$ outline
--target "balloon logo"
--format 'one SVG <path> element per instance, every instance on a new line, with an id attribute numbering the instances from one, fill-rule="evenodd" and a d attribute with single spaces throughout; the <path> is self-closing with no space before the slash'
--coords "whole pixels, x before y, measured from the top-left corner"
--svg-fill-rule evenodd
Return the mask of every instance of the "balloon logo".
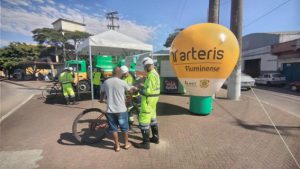
<path id="1" fill-rule="evenodd" d="M 234 34 L 227 28 L 218 24 L 208 23 L 200 24 L 193 25 L 185 29 L 178 34 L 171 45 L 170 54 L 170 62 L 179 80 L 189 93 L 190 95 L 197 96 L 210 96 L 220 89 L 225 80 L 226 80 L 233 70 L 239 58 L 239 53 L 240 51 L 238 42 Z"/>

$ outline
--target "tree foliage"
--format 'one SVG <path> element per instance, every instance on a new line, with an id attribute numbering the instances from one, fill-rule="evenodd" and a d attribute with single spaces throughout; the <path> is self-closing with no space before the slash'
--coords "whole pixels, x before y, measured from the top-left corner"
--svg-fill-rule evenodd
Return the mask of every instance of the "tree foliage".
<path id="1" fill-rule="evenodd" d="M 67 40 L 72 40 L 74 43 L 73 44 L 75 48 L 79 42 L 82 41 L 92 35 L 86 32 L 76 31 L 74 32 L 66 32 L 65 35 L 64 35 Z"/>
<path id="2" fill-rule="evenodd" d="M 55 55 L 59 55 L 60 54 L 62 55 L 67 58 L 64 58 L 65 61 L 68 57 L 68 56 L 74 54 L 74 50 L 76 45 L 81 41 L 82 41 L 91 35 L 90 33 L 77 31 L 73 32 L 68 31 L 64 31 L 64 35 L 63 33 L 52 28 L 39 28 L 32 31 L 33 35 L 33 39 L 41 45 L 49 45 L 53 47 L 55 47 Z M 64 52 L 68 54 L 67 57 L 63 55 Z M 45 47 L 41 47 L 44 48 L 43 51 L 49 50 L 50 49 L 45 49 Z M 72 44 L 68 42 L 73 41 L 73 44 Z"/>
<path id="3" fill-rule="evenodd" d="M 60 46 L 66 43 L 67 39 L 59 32 L 51 28 L 39 28 L 32 31 L 33 35 L 33 37 L 34 41 L 38 42 L 40 45 L 44 44 L 54 46 Z"/>
<path id="4" fill-rule="evenodd" d="M 4 69 L 2 68 L 9 69 L 13 69 L 14 67 L 18 66 L 21 61 L 33 61 L 38 59 L 40 55 L 40 50 L 37 46 L 31 45 L 29 45 L 25 43 L 24 43 L 15 42 L 11 43 L 6 47 L 0 49 L 0 69 Z"/>
<path id="5" fill-rule="evenodd" d="M 183 29 L 183 28 L 178 29 L 180 28 L 176 29 L 175 30 L 173 33 L 169 34 L 168 38 L 167 38 L 165 43 L 164 46 L 166 47 L 170 47 L 172 43 L 175 38 Z"/>

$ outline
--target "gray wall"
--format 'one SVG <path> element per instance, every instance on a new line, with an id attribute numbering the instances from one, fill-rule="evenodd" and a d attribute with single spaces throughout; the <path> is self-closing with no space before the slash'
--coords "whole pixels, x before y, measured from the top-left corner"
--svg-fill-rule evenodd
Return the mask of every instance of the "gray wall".
<path id="1" fill-rule="evenodd" d="M 294 40 L 300 38 L 300 32 L 298 31 L 294 32 L 287 32 L 269 33 L 255 33 L 249 34 L 243 37 L 243 51 L 262 47 L 284 42 Z"/>

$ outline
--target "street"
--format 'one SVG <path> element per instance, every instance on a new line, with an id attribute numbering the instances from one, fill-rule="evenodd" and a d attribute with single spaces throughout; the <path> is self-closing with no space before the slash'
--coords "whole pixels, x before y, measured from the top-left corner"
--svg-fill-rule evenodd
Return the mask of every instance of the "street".
<path id="1" fill-rule="evenodd" d="M 191 114 L 188 110 L 189 106 L 189 97 L 172 95 L 162 95 L 158 104 L 158 118 L 160 130 L 161 141 L 159 145 L 152 144 L 149 151 L 132 148 L 128 150 L 123 149 L 118 153 L 113 152 L 113 137 L 109 136 L 99 143 L 91 145 L 81 145 L 74 138 L 71 130 L 73 121 L 78 114 L 92 105 L 90 100 L 81 100 L 78 105 L 65 105 L 58 101 L 46 102 L 37 95 L 1 123 L 1 139 L 0 168 L 7 169 L 22 168 L 26 169 L 35 168 L 127 168 L 234 168 L 293 169 L 298 167 L 268 119 L 250 91 L 242 92 L 241 101 L 232 101 L 225 99 L 227 90 L 221 90 L 216 97 L 212 114 L 208 116 L 199 116 Z M 254 88 L 255 93 L 261 98 L 266 108 L 296 159 L 300 161 L 300 121 L 297 101 L 300 96 L 288 95 L 281 98 L 281 94 Z M 130 142 L 141 142 L 141 132 L 130 133 Z M 103 108 L 106 106 L 95 101 L 93 106 Z"/>
<path id="2" fill-rule="evenodd" d="M 285 91 L 281 88 L 277 87 L 269 87 L 269 91 L 268 89 L 267 91 L 268 87 L 262 86 L 260 86 L 252 89 L 254 92 L 260 100 L 265 104 L 278 109 L 286 113 L 288 113 L 300 118 L 300 99 L 299 92 L 293 92 Z M 242 92 L 243 95 L 252 99 L 256 100 L 255 96 L 251 90 L 247 91 Z M 277 90 L 281 92 L 279 92 L 275 91 Z"/>
<path id="3" fill-rule="evenodd" d="M 41 93 L 41 89 L 32 87 L 33 86 L 27 86 L 23 84 L 17 83 L 15 83 L 11 81 L 2 81 L 0 82 L 1 92 L 1 113 L 0 111 L 1 117 L 0 115 L 1 120 L 5 118 L 8 114 L 17 109 L 21 105 L 27 101 L 31 98 L 36 94 L 40 94 Z"/>

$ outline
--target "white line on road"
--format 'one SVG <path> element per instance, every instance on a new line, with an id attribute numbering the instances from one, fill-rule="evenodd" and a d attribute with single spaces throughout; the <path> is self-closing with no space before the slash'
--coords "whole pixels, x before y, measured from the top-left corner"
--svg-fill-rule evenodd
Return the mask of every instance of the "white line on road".
<path id="1" fill-rule="evenodd" d="M 292 115 L 297 116 L 295 117 L 300 118 L 300 115 L 294 113 L 283 109 L 274 105 L 270 103 L 265 101 L 260 101 L 263 103 L 275 108 L 283 112 L 285 112 Z M 251 96 L 243 95 L 244 96 L 254 100 L 256 100 L 256 98 Z"/>
<path id="2" fill-rule="evenodd" d="M 3 120 L 4 120 L 12 114 L 22 106 L 28 102 L 34 95 L 35 97 L 35 94 L 32 94 L 31 96 L 27 98 L 27 99 L 17 106 L 7 113 L 2 117 L 1 117 L 0 122 L 1 124 Z"/>

